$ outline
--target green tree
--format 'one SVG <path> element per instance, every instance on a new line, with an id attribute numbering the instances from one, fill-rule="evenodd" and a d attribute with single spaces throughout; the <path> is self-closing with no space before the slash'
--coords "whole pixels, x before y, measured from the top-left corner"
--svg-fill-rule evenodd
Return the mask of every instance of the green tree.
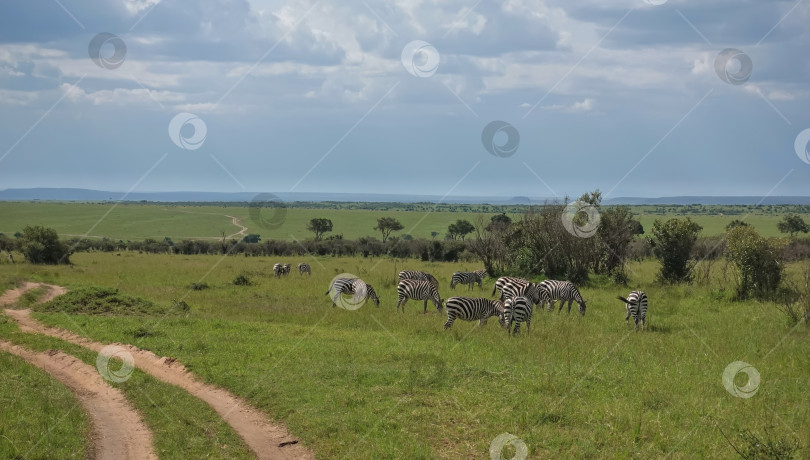
<path id="1" fill-rule="evenodd" d="M 378 224 L 374 229 L 380 231 L 383 239 L 383 243 L 385 243 L 393 231 L 398 231 L 404 229 L 403 225 L 396 219 L 391 217 L 384 217 L 377 220 Z"/>
<path id="2" fill-rule="evenodd" d="M 600 224 L 597 230 L 597 234 L 602 244 L 602 257 L 601 264 L 607 272 L 617 271 L 623 273 L 629 247 L 640 224 L 634 218 L 628 206 L 616 206 L 603 211 L 600 216 Z"/>
<path id="3" fill-rule="evenodd" d="M 261 239 L 260 235 L 256 234 L 248 234 L 243 237 L 242 241 L 246 243 L 259 243 Z"/>
<path id="4" fill-rule="evenodd" d="M 692 265 L 689 263 L 691 251 L 702 227 L 687 217 L 686 219 L 673 218 L 666 221 L 655 220 L 652 231 L 653 237 L 651 241 L 654 255 L 661 261 L 662 265 L 658 276 L 660 281 L 672 283 L 686 282 L 690 281 Z"/>
<path id="5" fill-rule="evenodd" d="M 453 223 L 448 226 L 448 233 L 453 240 L 460 238 L 464 240 L 467 234 L 472 233 L 475 229 L 473 224 L 466 220 L 460 219 Z"/>
<path id="6" fill-rule="evenodd" d="M 323 234 L 327 232 L 331 232 L 333 228 L 333 224 L 330 219 L 322 218 L 312 218 L 307 226 L 307 230 L 312 231 L 315 235 L 315 240 L 317 241 L 321 240 Z"/>
<path id="7" fill-rule="evenodd" d="M 807 233 L 810 229 L 800 215 L 796 214 L 789 214 L 784 216 L 782 221 L 777 224 L 778 228 L 781 233 L 789 233 L 791 238 L 798 232 Z"/>
<path id="8" fill-rule="evenodd" d="M 730 230 L 737 227 L 744 226 L 749 226 L 749 224 L 739 219 L 735 219 L 732 221 L 725 227 L 726 231 Z"/>
<path id="9" fill-rule="evenodd" d="M 69 251 L 67 246 L 59 240 L 57 232 L 53 229 L 40 226 L 27 226 L 23 230 L 17 242 L 19 250 L 23 253 L 27 261 L 34 264 L 57 264 L 62 263 L 69 264 Z"/>
<path id="10" fill-rule="evenodd" d="M 738 270 L 738 278 L 737 295 L 738 299 L 745 299 L 752 295 L 759 297 L 764 297 L 774 292 L 780 283 L 782 275 L 782 266 L 780 262 L 778 248 L 760 235 L 753 227 L 747 225 L 734 227 L 726 233 L 728 249 L 726 253 L 728 260 L 734 264 Z"/>

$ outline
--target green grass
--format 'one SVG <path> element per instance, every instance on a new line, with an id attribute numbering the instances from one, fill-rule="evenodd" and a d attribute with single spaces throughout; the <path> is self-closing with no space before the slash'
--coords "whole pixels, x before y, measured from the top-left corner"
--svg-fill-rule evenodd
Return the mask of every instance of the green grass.
<path id="1" fill-rule="evenodd" d="M 614 298 L 631 290 L 612 286 L 598 279 L 581 290 L 589 302 L 586 316 L 536 312 L 531 334 L 510 339 L 493 318 L 485 328 L 458 320 L 450 331 L 441 330 L 446 318 L 431 308 L 425 316 L 420 302 L 409 301 L 405 314 L 395 314 L 395 273 L 403 268 L 426 269 L 438 277 L 443 297 L 467 294 L 466 288 L 448 289 L 452 271 L 478 269 L 478 265 L 354 258 L 322 258 L 311 262 L 312 279 L 293 274 L 280 280 L 271 277 L 274 259 L 204 256 L 74 254 L 72 267 L 0 266 L 0 277 L 28 278 L 76 287 L 89 285 L 106 286 L 165 305 L 182 298 L 191 308 L 187 316 L 107 316 L 36 313 L 37 318 L 105 342 L 121 341 L 177 358 L 205 380 L 227 388 L 283 422 L 322 458 L 485 458 L 490 442 L 504 431 L 520 437 L 528 446 L 532 457 L 662 457 L 672 452 L 674 458 L 733 457 L 734 453 L 717 428 L 733 435 L 746 428 L 760 434 L 771 426 L 775 437 L 798 438 L 805 455 L 810 444 L 810 408 L 805 404 L 810 374 L 808 332 L 804 324 L 793 331 L 772 304 L 755 302 L 730 303 L 716 285 L 662 287 L 653 283 L 657 262 L 643 262 L 629 266 L 633 287 L 644 289 L 651 298 L 647 333 L 632 333 L 624 323 L 623 304 Z M 332 307 L 324 293 L 332 277 L 341 272 L 355 273 L 371 283 L 382 297 L 381 308 L 368 304 L 354 312 Z M 725 390 L 720 377 L 728 364 L 739 359 L 755 366 L 763 377 L 758 393 L 750 399 L 735 398 Z M 234 286 L 231 281 L 242 272 L 253 279 L 252 286 Z M 192 282 L 208 282 L 208 290 L 190 290 Z M 489 297 L 492 280 L 474 294 Z"/>
<path id="2" fill-rule="evenodd" d="M 334 231 L 325 235 L 342 234 L 347 240 L 367 236 L 381 237 L 374 229 L 377 218 L 389 216 L 399 219 L 405 228 L 394 235 L 410 234 L 414 237 L 431 238 L 431 232 L 438 232 L 443 239 L 449 225 L 459 219 L 466 219 L 474 223 L 480 214 L 487 220 L 495 213 L 479 213 L 480 206 L 457 205 L 458 210 L 464 209 L 473 212 L 377 210 L 355 210 L 288 208 L 282 226 L 269 230 L 261 227 L 249 217 L 249 207 L 163 205 L 157 204 L 110 204 L 31 202 L 0 202 L 0 213 L 3 217 L 0 233 L 11 235 L 29 225 L 41 225 L 53 228 L 64 237 L 83 235 L 90 230 L 90 236 L 102 236 L 117 240 L 142 240 L 148 238 L 161 240 L 167 236 L 178 242 L 185 238 L 220 238 L 223 231 L 227 236 L 239 232 L 239 227 L 233 225 L 230 216 L 237 217 L 248 229 L 247 233 L 257 233 L 264 239 L 291 240 L 311 239 L 314 235 L 305 229 L 311 218 L 327 218 L 333 221 Z M 765 236 L 780 236 L 776 225 L 783 216 L 778 213 L 767 213 L 762 209 L 749 209 L 745 207 L 717 207 L 717 214 L 711 214 L 713 207 L 706 207 L 708 214 L 687 214 L 703 227 L 703 236 L 718 235 L 724 231 L 727 224 L 735 219 L 744 219 Z M 652 227 L 652 222 L 657 218 L 684 217 L 676 211 L 670 211 L 663 215 L 657 214 L 657 207 L 640 206 L 632 208 L 648 232 Z M 688 210 L 684 207 L 665 207 L 669 210 Z M 273 212 L 269 211 L 263 218 L 271 218 Z M 730 209 L 743 214 L 727 214 Z M 802 214 L 805 220 L 810 222 L 810 215 Z M 512 218 L 519 218 L 519 214 L 512 214 Z"/>

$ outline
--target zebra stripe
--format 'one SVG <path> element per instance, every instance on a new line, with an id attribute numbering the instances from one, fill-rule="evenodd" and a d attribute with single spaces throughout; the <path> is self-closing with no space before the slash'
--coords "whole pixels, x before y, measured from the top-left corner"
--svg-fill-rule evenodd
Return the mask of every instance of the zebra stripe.
<path id="1" fill-rule="evenodd" d="M 456 272 L 452 274 L 450 286 L 453 290 L 457 284 L 467 284 L 469 289 L 474 288 L 474 284 L 478 284 L 479 288 L 482 288 L 482 284 L 483 278 L 478 272 Z"/>
<path id="2" fill-rule="evenodd" d="M 438 290 L 439 284 L 436 278 L 429 273 L 420 271 L 402 270 L 398 275 L 398 280 L 408 279 L 428 281 L 434 284 Z"/>
<path id="3" fill-rule="evenodd" d="M 558 313 L 562 311 L 566 300 L 568 303 L 568 313 L 570 314 L 572 302 L 576 301 L 579 306 L 579 311 L 581 315 L 585 315 L 586 306 L 586 302 L 582 297 L 579 291 L 574 284 L 569 281 L 545 280 L 539 284 L 540 297 L 542 304 L 548 303 L 548 311 L 554 311 L 554 304 L 557 300 L 561 301 Z"/>
<path id="4" fill-rule="evenodd" d="M 532 300 L 533 305 L 541 302 L 541 292 L 538 284 L 530 282 L 522 278 L 508 277 L 501 277 L 496 282 L 495 288 L 493 290 L 493 295 L 498 289 L 502 293 L 500 298 L 502 301 L 511 297 L 524 296 Z"/>
<path id="5" fill-rule="evenodd" d="M 371 299 L 379 308 L 380 301 L 375 291 L 371 285 L 358 278 L 335 278 L 324 295 L 329 295 L 331 291 L 334 293 L 331 297 L 335 308 L 336 302 L 340 294 L 351 294 L 364 300 Z"/>
<path id="6" fill-rule="evenodd" d="M 521 295 L 516 297 L 508 298 L 503 302 L 504 308 L 502 326 L 506 328 L 510 335 L 519 333 L 520 323 L 526 321 L 527 332 L 530 332 L 530 326 L 534 303 L 527 297 Z M 510 330 L 513 324 L 515 330 Z"/>
<path id="7" fill-rule="evenodd" d="M 446 308 L 448 319 L 444 326 L 445 330 L 451 327 L 453 323 L 456 319 L 461 319 L 467 321 L 471 321 L 478 320 L 481 326 L 486 325 L 488 317 L 497 316 L 502 319 L 503 311 L 503 303 L 499 300 L 493 300 L 485 298 L 451 297 L 446 302 L 445 308 Z"/>
<path id="8" fill-rule="evenodd" d="M 304 273 L 307 273 L 310 277 L 312 274 L 310 265 L 306 263 L 299 263 L 298 266 L 299 273 L 302 277 Z"/>
<path id="9" fill-rule="evenodd" d="M 420 300 L 424 300 L 424 313 L 426 313 L 428 300 L 431 300 L 439 311 L 442 309 L 442 300 L 435 286 L 428 281 L 405 279 L 399 282 L 397 288 L 398 297 L 397 312 L 402 305 L 402 311 L 404 314 L 404 305 L 409 299 Z"/>
<path id="10" fill-rule="evenodd" d="M 503 290 L 505 286 L 510 285 L 525 285 L 529 283 L 529 281 L 521 278 L 504 276 L 497 279 L 493 288 L 492 294 L 490 295 L 495 295 L 496 292 L 500 291 L 501 293 L 500 299 L 503 300 L 504 299 Z"/>
<path id="11" fill-rule="evenodd" d="M 642 291 L 633 291 L 625 298 L 618 296 L 618 299 L 626 303 L 627 316 L 625 320 L 627 324 L 631 315 L 633 317 L 636 331 L 638 330 L 639 322 L 641 323 L 641 329 L 643 333 L 646 320 L 646 315 L 648 304 L 648 299 L 646 293 Z"/>

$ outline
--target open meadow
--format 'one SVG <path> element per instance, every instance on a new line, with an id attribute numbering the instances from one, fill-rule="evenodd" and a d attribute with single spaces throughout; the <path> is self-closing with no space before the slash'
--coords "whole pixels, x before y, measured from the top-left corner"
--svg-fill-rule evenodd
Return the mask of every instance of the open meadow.
<path id="1" fill-rule="evenodd" d="M 774 304 L 755 301 L 730 302 L 716 268 L 710 285 L 663 286 L 654 281 L 657 261 L 632 262 L 627 270 L 632 288 L 644 289 L 650 297 L 647 331 L 636 332 L 624 322 L 624 304 L 615 298 L 630 291 L 596 275 L 581 290 L 589 305 L 586 314 L 536 311 L 530 331 L 510 339 L 494 317 L 484 326 L 458 320 L 449 331 L 441 328 L 447 317 L 429 304 L 425 315 L 421 301 L 408 301 L 405 313 L 396 313 L 396 273 L 404 268 L 431 271 L 439 280 L 442 297 L 468 294 L 466 287 L 448 288 L 452 271 L 480 269 L 477 264 L 353 257 L 282 260 L 261 257 L 158 255 L 123 252 L 119 258 L 110 253 L 75 253 L 69 266 L 34 266 L 26 263 L 0 264 L 0 284 L 6 289 L 25 279 L 53 283 L 75 291 L 92 286 L 116 288 L 122 293 L 154 302 L 144 312 L 88 314 L 89 308 L 34 305 L 34 298 L 21 299 L 19 307 L 33 305 L 35 318 L 100 342 L 131 344 L 176 359 L 206 382 L 224 387 L 285 426 L 320 458 L 487 458 L 492 441 L 507 432 L 525 442 L 530 458 L 595 457 L 642 458 L 733 458 L 737 455 L 726 437 L 739 449 L 748 448 L 740 434 L 749 430 L 761 438 L 801 444 L 804 457 L 810 444 L 810 408 L 807 404 L 807 385 L 810 380 L 810 346 L 805 323 L 792 327 Z M 136 370 L 131 379 L 118 384 L 154 432 L 159 457 L 247 458 L 251 456 L 239 437 L 199 400 Z M 21 382 L 32 382 L 25 393 L 30 400 L 55 399 L 55 404 L 32 403 L 33 410 L 19 416 L 30 427 L 24 431 L 0 424 L 0 453 L 10 455 L 28 450 L 27 457 L 63 456 L 50 434 L 54 429 L 79 459 L 87 443 L 83 419 L 64 421 L 63 409 L 72 407 L 71 395 L 54 387 L 23 361 L 4 357 L 4 371 L 0 376 L 0 401 L 15 398 Z M 369 302 L 355 311 L 334 308 L 325 293 L 333 276 L 354 273 L 375 287 L 381 299 L 380 308 Z M 21 332 L 12 320 L 1 317 L 0 339 L 43 350 L 57 347 L 92 364 L 96 354 L 58 340 Z M 736 360 L 751 364 L 762 377 L 752 397 L 735 397 L 723 385 L 724 370 Z M 312 278 L 294 273 L 277 279 L 271 274 L 274 262 L 308 262 L 312 267 Z M 488 278 L 474 296 L 490 297 L 494 280 Z M 740 372 L 733 380 L 738 387 L 746 386 L 746 375 Z M 246 275 L 251 285 L 233 285 L 237 275 Z M 508 445 L 501 453 L 509 459 L 514 452 Z"/>

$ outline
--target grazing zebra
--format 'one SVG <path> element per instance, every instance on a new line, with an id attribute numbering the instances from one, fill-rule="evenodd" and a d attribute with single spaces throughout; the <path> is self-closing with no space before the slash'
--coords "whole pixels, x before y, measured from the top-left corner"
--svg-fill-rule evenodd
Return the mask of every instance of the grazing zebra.
<path id="1" fill-rule="evenodd" d="M 521 278 L 509 277 L 502 277 L 497 280 L 492 295 L 498 290 L 502 293 L 500 298 L 502 301 L 509 297 L 524 296 L 528 297 L 533 303 L 533 305 L 541 302 L 541 291 L 537 283 L 533 283 Z"/>
<path id="2" fill-rule="evenodd" d="M 429 281 L 435 285 L 438 290 L 439 284 L 435 277 L 429 273 L 420 271 L 402 270 L 398 275 L 398 280 L 409 279 Z"/>
<path id="3" fill-rule="evenodd" d="M 353 301 L 355 304 L 362 299 L 364 301 L 370 298 L 378 308 L 381 303 L 375 291 L 371 285 L 358 278 L 337 278 L 333 280 L 325 294 L 330 296 L 333 302 L 333 307 L 336 307 L 337 298 L 342 294 L 350 294 L 354 295 Z"/>
<path id="4" fill-rule="evenodd" d="M 633 291 L 625 298 L 618 296 L 618 299 L 625 302 L 627 311 L 626 322 L 627 324 L 631 315 L 633 316 L 636 331 L 638 330 L 639 322 L 641 323 L 641 329 L 643 333 L 646 319 L 646 315 L 648 304 L 648 299 L 646 293 L 642 291 Z"/>
<path id="5" fill-rule="evenodd" d="M 302 277 L 304 273 L 306 273 L 310 276 L 312 275 L 311 272 L 311 268 L 309 264 L 305 263 L 299 263 L 298 266 L 299 273 Z"/>
<path id="6" fill-rule="evenodd" d="M 428 281 L 406 279 L 399 281 L 397 288 L 398 297 L 397 308 L 398 312 L 401 304 L 403 314 L 404 312 L 404 305 L 409 299 L 420 300 L 424 300 L 424 313 L 426 313 L 428 300 L 431 300 L 439 311 L 442 309 L 442 300 L 434 284 Z"/>
<path id="7" fill-rule="evenodd" d="M 508 298 L 503 302 L 504 310 L 502 324 L 511 335 L 519 333 L 520 323 L 526 321 L 527 332 L 530 332 L 530 326 L 534 304 L 529 297 L 522 296 Z M 515 330 L 511 330 L 513 324 Z"/>
<path id="8" fill-rule="evenodd" d="M 493 290 L 491 294 L 494 296 L 496 292 L 501 291 L 501 300 L 504 300 L 503 291 L 504 287 L 511 284 L 521 285 L 525 285 L 529 283 L 529 281 L 521 278 L 514 277 L 502 276 L 496 280 Z"/>
<path id="9" fill-rule="evenodd" d="M 444 326 L 445 330 L 451 327 L 456 318 L 468 321 L 479 320 L 479 325 L 483 326 L 487 323 L 487 319 L 492 316 L 498 316 L 502 321 L 503 309 L 503 303 L 499 300 L 493 300 L 485 298 L 452 297 L 446 300 L 445 306 L 447 313 L 448 319 Z"/>
<path id="10" fill-rule="evenodd" d="M 478 272 L 456 272 L 452 274 L 450 286 L 453 290 L 457 284 L 467 284 L 469 289 L 474 288 L 474 284 L 478 284 L 479 288 L 482 288 L 482 284 L 483 278 Z"/>
<path id="11" fill-rule="evenodd" d="M 581 315 L 585 316 L 586 302 L 582 297 L 578 289 L 569 281 L 545 280 L 539 284 L 539 292 L 542 303 L 548 302 L 548 311 L 554 311 L 554 304 L 557 300 L 561 301 L 558 313 L 562 311 L 566 300 L 568 302 L 568 313 L 570 314 L 572 302 L 576 301 L 579 305 L 579 311 Z"/>
<path id="12" fill-rule="evenodd" d="M 275 277 L 280 277 L 283 272 L 283 264 L 279 263 L 275 263 L 273 267 L 273 272 Z"/>

